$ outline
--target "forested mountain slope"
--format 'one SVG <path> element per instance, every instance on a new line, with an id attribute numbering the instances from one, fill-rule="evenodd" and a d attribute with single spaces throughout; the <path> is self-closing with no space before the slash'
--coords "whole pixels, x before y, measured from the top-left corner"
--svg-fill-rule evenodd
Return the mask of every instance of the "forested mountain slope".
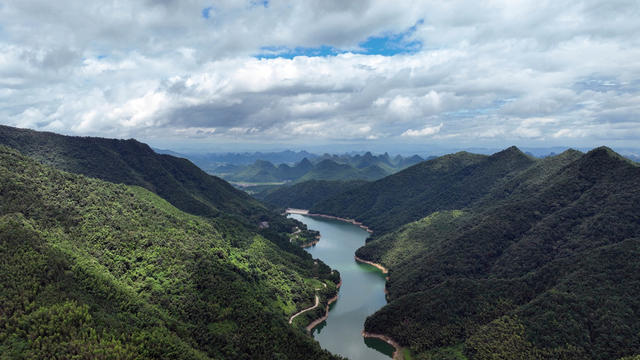
<path id="1" fill-rule="evenodd" d="M 147 145 L 134 140 L 123 140 L 87 137 L 76 137 L 16 128 L 0 125 L 0 144 L 11 147 L 26 155 L 59 169 L 117 183 L 141 186 L 157 194 L 179 209 L 192 214 L 210 217 L 223 216 L 232 217 L 244 222 L 255 224 L 272 216 L 260 203 L 245 193 L 234 188 L 224 180 L 207 174 L 186 159 L 156 153 Z"/>
<path id="2" fill-rule="evenodd" d="M 291 207 L 302 209 L 307 209 L 324 200 L 367 183 L 366 181 L 357 180 L 349 181 L 337 181 L 311 180 L 300 183 L 269 190 L 253 195 L 257 198 L 276 207 L 283 208 Z"/>
<path id="3" fill-rule="evenodd" d="M 56 170 L 0 145 L 0 296 L 0 357 L 12 359 L 52 358 L 143 359 L 268 359 L 333 358 L 309 337 L 287 324 L 286 317 L 312 302 L 319 281 L 324 281 L 329 291 L 335 291 L 336 273 L 311 258 L 287 253 L 259 235 L 220 218 L 207 219 L 184 213 L 154 194 L 140 187 L 116 184 Z"/>
<path id="4" fill-rule="evenodd" d="M 389 173 L 376 165 L 372 165 L 361 168 L 357 168 L 347 164 L 338 163 L 328 159 L 325 159 L 314 165 L 315 166 L 300 178 L 295 181 L 298 182 L 302 182 L 310 180 L 348 181 L 351 180 L 377 180 L 389 174 Z"/>
<path id="5" fill-rule="evenodd" d="M 640 255 L 640 168 L 607 148 L 598 148 L 584 155 L 571 151 L 539 161 L 495 186 L 470 207 L 433 212 L 424 218 L 371 241 L 357 252 L 358 256 L 381 263 L 391 269 L 388 285 L 390 303 L 367 320 L 365 330 L 389 335 L 425 358 L 452 357 L 462 349 L 469 359 L 511 358 L 515 353 L 522 359 L 614 359 L 640 352 L 640 264 L 637 260 Z"/>
<path id="6" fill-rule="evenodd" d="M 459 209 L 467 206 L 484 196 L 497 184 L 506 180 L 520 171 L 532 165 L 536 161 L 523 153 L 515 146 L 490 156 L 477 155 L 464 152 L 448 155 L 420 163 L 393 175 L 340 194 L 314 206 L 310 212 L 333 215 L 355 219 L 364 223 L 377 233 L 383 233 L 393 230 L 402 225 L 419 219 L 434 211 Z"/>

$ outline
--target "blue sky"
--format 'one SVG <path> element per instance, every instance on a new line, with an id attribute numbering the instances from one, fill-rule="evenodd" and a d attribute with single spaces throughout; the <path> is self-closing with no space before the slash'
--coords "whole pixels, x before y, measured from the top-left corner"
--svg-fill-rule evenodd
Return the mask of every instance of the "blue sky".
<path id="1" fill-rule="evenodd" d="M 524 147 L 575 146 L 636 147 L 640 136 L 640 21 L 640 4 L 636 1 L 567 1 L 408 1 L 248 1 L 151 0 L 143 2 L 91 2 L 72 0 L 62 3 L 33 0 L 4 3 L 0 10 L 0 123 L 73 135 L 136 138 L 156 146 L 177 149 L 225 150 L 302 148 L 389 151 L 396 149 L 491 147 L 500 148 L 514 144 Z"/>
<path id="2" fill-rule="evenodd" d="M 209 6 L 202 9 L 201 14 L 204 19 L 210 19 L 211 15 L 211 10 L 212 12 L 213 8 L 212 6 Z"/>
<path id="3" fill-rule="evenodd" d="M 350 53 L 354 53 L 368 55 L 392 56 L 400 54 L 412 54 L 420 51 L 422 47 L 422 42 L 418 39 L 412 38 L 418 25 L 422 25 L 424 21 L 420 20 L 416 25 L 412 26 L 406 30 L 398 33 L 384 33 L 368 37 L 353 47 L 338 48 L 333 46 L 324 44 L 320 46 L 312 47 L 296 47 L 292 48 L 284 46 L 265 46 L 261 48 L 261 52 L 255 55 L 256 58 L 263 59 L 282 58 L 291 59 L 297 56 L 318 57 L 335 56 L 339 54 Z M 209 11 L 205 7 L 203 14 Z"/>

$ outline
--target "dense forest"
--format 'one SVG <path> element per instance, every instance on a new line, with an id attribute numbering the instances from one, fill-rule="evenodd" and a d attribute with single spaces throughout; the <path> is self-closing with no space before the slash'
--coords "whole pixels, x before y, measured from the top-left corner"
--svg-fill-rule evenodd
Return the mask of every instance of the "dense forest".
<path id="1" fill-rule="evenodd" d="M 0 358 L 94 358 L 115 359 L 136 358 L 297 359 L 303 353 L 327 359 L 335 357 L 323 350 L 303 331 L 303 323 L 287 324 L 289 315 L 312 304 L 317 293 L 323 303 L 335 295 L 339 274 L 289 242 L 290 233 L 296 230 L 299 236 L 317 236 L 299 222 L 284 218 L 225 182 L 201 171 L 187 160 L 156 154 L 137 141 L 71 137 L 1 126 L 0 143 L 12 146 L 33 157 L 27 157 L 14 150 L 0 145 L 0 302 Z M 328 285 L 322 292 L 316 291 L 320 282 Z M 108 182 L 78 174 L 102 178 Z"/>
<path id="2" fill-rule="evenodd" d="M 409 222 L 417 220 L 434 211 L 441 209 L 453 210 L 463 208 L 481 197 L 497 183 L 504 180 L 535 163 L 535 159 L 513 147 L 490 156 L 480 155 L 463 152 L 444 156 L 420 163 L 393 175 L 337 195 L 314 206 L 310 212 L 327 214 L 356 219 L 366 224 L 377 233 L 387 232 Z"/>
<path id="3" fill-rule="evenodd" d="M 449 206 L 441 206 L 424 218 L 371 240 L 357 252 L 358 256 L 381 263 L 391 269 L 387 285 L 390 303 L 368 319 L 365 326 L 367 331 L 387 334 L 423 358 L 507 359 L 517 355 L 521 359 L 615 359 L 640 353 L 640 264 L 637 260 L 640 254 L 640 168 L 606 148 L 599 148 L 583 155 L 574 151 L 537 161 L 515 174 L 509 172 L 470 206 L 451 211 Z"/>
<path id="4" fill-rule="evenodd" d="M 314 302 L 316 282 L 337 283 L 338 275 L 321 263 L 315 263 L 311 258 L 286 252 L 262 236 L 222 219 L 208 219 L 184 213 L 156 195 L 141 187 L 116 184 L 60 171 L 39 163 L 7 147 L 0 147 L 0 284 L 0 352 L 4 358 L 102 358 L 106 359 L 147 358 L 201 359 L 212 358 L 246 359 L 299 358 L 301 353 L 327 359 L 332 357 L 301 331 L 286 323 L 287 316 Z"/>
<path id="5" fill-rule="evenodd" d="M 197 215 L 210 217 L 221 216 L 230 216 L 245 222 L 256 221 L 252 217 L 270 215 L 263 205 L 246 194 L 235 189 L 225 181 L 207 174 L 187 160 L 168 155 L 157 154 L 147 145 L 133 139 L 123 140 L 88 137 L 76 137 L 16 128 L 0 125 L 0 143 L 10 147 L 45 164 L 51 165 L 61 170 L 77 173 L 115 183 L 141 186 L 159 195 L 181 210 Z"/>
<path id="6" fill-rule="evenodd" d="M 288 232 L 295 226 L 307 231 L 304 224 L 284 217 L 270 210 L 264 205 L 244 192 L 235 188 L 220 178 L 207 174 L 188 160 L 168 155 L 155 153 L 149 146 L 133 139 L 124 140 L 89 137 L 65 136 L 53 133 L 14 128 L 0 125 L 0 145 L 6 145 L 45 164 L 53 166 L 58 169 L 116 183 L 141 186 L 155 193 L 179 209 L 192 214 L 212 218 L 222 218 L 229 222 L 237 222 L 254 229 L 270 239 L 287 248 L 288 244 L 280 234 Z"/>

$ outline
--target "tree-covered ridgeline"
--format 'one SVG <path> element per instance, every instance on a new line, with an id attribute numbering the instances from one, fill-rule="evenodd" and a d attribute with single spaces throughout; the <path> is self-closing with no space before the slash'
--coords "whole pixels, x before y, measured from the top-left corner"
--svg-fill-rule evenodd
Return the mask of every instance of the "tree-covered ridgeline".
<path id="1" fill-rule="evenodd" d="M 276 214 L 244 192 L 236 189 L 226 181 L 206 173 L 186 159 L 156 153 L 147 145 L 132 139 L 124 140 L 89 137 L 66 136 L 48 132 L 42 132 L 0 125 L 0 144 L 16 149 L 21 153 L 58 169 L 112 182 L 139 186 L 155 193 L 179 209 L 191 214 L 213 218 L 223 218 L 229 221 L 236 221 L 258 229 L 262 223 L 267 222 L 270 230 L 263 230 L 264 235 L 277 242 L 282 239 L 272 236 L 274 233 L 285 233 L 295 226 L 303 227 L 303 224 Z"/>
<path id="2" fill-rule="evenodd" d="M 235 188 L 222 179 L 209 175 L 187 160 L 182 158 L 155 153 L 149 146 L 133 139 L 123 140 L 92 137 L 66 136 L 48 132 L 43 132 L 0 125 L 0 143 L 16 150 L 43 163 L 59 169 L 115 183 L 140 186 L 157 194 L 179 209 L 192 214 L 212 218 L 224 219 L 224 223 L 231 224 L 235 227 L 246 227 L 251 228 L 288 251 L 304 257 L 304 252 L 289 242 L 290 234 L 294 228 L 300 229 L 302 238 L 312 238 L 316 235 L 308 230 L 304 224 L 293 219 L 289 219 L 271 210 L 244 192 Z"/>
<path id="3" fill-rule="evenodd" d="M 520 359 L 616 359 L 640 353 L 640 266 L 637 260 L 640 255 L 640 168 L 607 148 L 598 148 L 584 155 L 573 151 L 541 160 L 499 179 L 470 205 L 452 211 L 445 205 L 428 214 L 424 218 L 371 240 L 357 252 L 358 256 L 380 263 L 391 269 L 388 287 L 390 303 L 367 320 L 365 327 L 367 331 L 387 334 L 417 354 L 417 358 Z M 456 202 L 456 188 L 452 187 L 452 202 Z"/>
<path id="4" fill-rule="evenodd" d="M 204 218 L 182 212 L 163 199 L 141 187 L 120 185 L 65 172 L 43 165 L 6 147 L 0 147 L 0 322 L 0 354 L 8 359 L 71 358 L 126 359 L 139 358 L 208 359 L 299 359 L 302 353 L 317 358 L 333 358 L 300 330 L 287 323 L 288 315 L 313 303 L 318 281 L 334 284 L 339 276 L 321 263 L 316 263 L 309 257 L 284 251 L 274 243 L 251 230 L 222 218 Z"/>
<path id="5" fill-rule="evenodd" d="M 288 186 L 284 186 L 264 191 L 253 196 L 272 206 L 279 208 L 290 208 L 307 209 L 324 200 L 360 186 L 366 184 L 366 181 L 359 180 L 349 181 L 311 180 Z"/>
<path id="6" fill-rule="evenodd" d="M 536 160 L 526 155 L 516 148 L 512 147 L 490 156 L 479 155 L 462 152 L 444 156 L 420 163 L 395 174 L 339 194 L 317 204 L 311 208 L 311 212 L 326 214 L 355 219 L 365 224 L 378 235 L 394 230 L 403 225 L 421 218 L 435 211 L 461 209 L 468 206 L 483 196 L 498 183 L 531 166 Z"/>

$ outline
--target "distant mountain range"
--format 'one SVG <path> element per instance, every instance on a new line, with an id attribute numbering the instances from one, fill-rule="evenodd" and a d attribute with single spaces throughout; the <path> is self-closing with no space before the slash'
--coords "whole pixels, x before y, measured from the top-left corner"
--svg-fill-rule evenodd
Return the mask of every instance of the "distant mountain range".
<path id="1" fill-rule="evenodd" d="M 252 165 L 222 165 L 212 170 L 213 173 L 229 181 L 236 182 L 259 183 L 278 182 L 297 183 L 309 180 L 347 181 L 354 180 L 376 180 L 394 173 L 424 160 L 424 159 L 416 155 L 409 157 L 398 156 L 391 158 L 388 154 L 374 155 L 370 151 L 363 154 L 350 155 L 346 154 L 340 155 L 328 155 L 316 156 L 310 159 L 306 157 L 297 163 L 290 165 L 284 163 L 277 165 L 265 160 L 256 160 Z"/>
<path id="2" fill-rule="evenodd" d="M 205 171 L 210 172 L 214 169 L 223 165 L 249 165 L 259 160 L 267 161 L 276 164 L 291 164 L 299 162 L 305 158 L 310 159 L 318 157 L 318 155 L 304 151 L 294 151 L 288 150 L 277 152 L 270 152 L 218 153 L 180 153 L 169 150 L 153 148 L 158 153 L 171 155 L 190 159 L 192 161 Z"/>
<path id="3" fill-rule="evenodd" d="M 310 180 L 345 181 L 358 180 L 374 181 L 395 173 L 422 161 L 437 157 L 432 155 L 422 157 L 418 155 L 405 156 L 397 155 L 392 157 L 387 153 L 374 155 L 370 152 L 354 152 L 342 154 L 316 154 L 305 151 L 294 151 L 288 150 L 277 152 L 213 153 L 180 153 L 169 150 L 157 149 L 153 148 L 156 153 L 165 154 L 188 159 L 207 172 L 234 183 L 244 183 L 243 188 L 249 188 L 249 192 L 253 194 L 266 189 L 271 189 L 275 186 L 253 186 L 253 184 L 271 184 L 298 183 Z M 566 147 L 551 147 L 547 148 L 527 148 L 526 154 L 532 157 L 541 158 L 553 156 L 566 150 Z M 640 156 L 636 150 L 630 149 L 624 149 L 623 156 L 634 161 L 640 161 Z M 468 153 L 483 154 L 491 154 L 494 150 L 481 148 L 471 148 L 464 151 Z"/>

